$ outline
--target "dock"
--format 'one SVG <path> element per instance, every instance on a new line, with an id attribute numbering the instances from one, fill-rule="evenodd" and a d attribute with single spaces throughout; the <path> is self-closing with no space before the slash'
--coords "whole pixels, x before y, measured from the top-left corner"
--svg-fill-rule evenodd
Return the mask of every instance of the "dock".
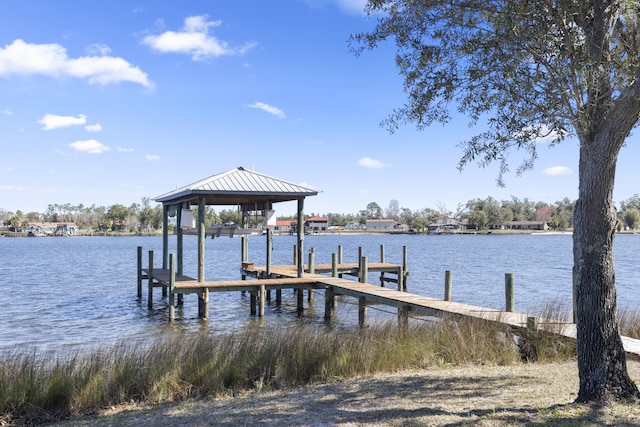
<path id="1" fill-rule="evenodd" d="M 139 278 L 148 280 L 150 290 L 155 287 L 166 289 L 169 297 L 170 321 L 174 318 L 174 296 L 195 293 L 200 295 L 199 302 L 203 305 L 199 312 L 206 312 L 208 308 L 208 292 L 250 292 L 252 298 L 251 315 L 263 316 L 269 291 L 276 291 L 276 305 L 280 302 L 279 292 L 284 289 L 293 289 L 298 293 L 298 310 L 303 310 L 304 299 L 303 291 L 324 290 L 325 319 L 330 321 L 336 302 L 335 296 L 343 295 L 356 299 L 358 303 L 358 323 L 361 328 L 367 324 L 367 307 L 373 305 L 383 305 L 397 309 L 399 326 L 406 326 L 410 316 L 431 316 L 437 318 L 471 318 L 504 325 L 516 330 L 530 330 L 543 331 L 572 339 L 576 339 L 576 326 L 572 323 L 560 323 L 556 320 L 533 317 L 526 314 L 493 309 L 434 298 L 406 292 L 402 281 L 403 266 L 399 264 L 383 263 L 369 264 L 365 261 L 360 263 L 351 263 L 304 266 L 304 277 L 297 277 L 297 265 L 256 266 L 246 261 L 240 271 L 244 279 L 219 281 L 199 281 L 189 276 L 177 275 L 173 268 L 165 269 L 142 268 Z M 398 289 L 383 286 L 386 281 L 379 285 L 368 283 L 364 279 L 371 272 L 388 275 L 392 273 L 398 275 L 392 281 L 399 284 Z M 623 345 L 628 356 L 640 359 L 640 340 L 622 337 Z M 340 277 L 341 273 L 357 276 L 359 281 Z M 265 276 L 268 268 L 271 276 Z"/>
<path id="2" fill-rule="evenodd" d="M 149 251 L 148 265 L 143 265 L 142 248 L 138 246 L 137 290 L 138 298 L 142 299 L 143 281 L 147 281 L 148 306 L 152 309 L 154 289 L 161 288 L 163 298 L 168 296 L 169 320 L 175 320 L 175 305 L 182 306 L 184 294 L 198 294 L 198 316 L 206 320 L 209 310 L 209 292 L 248 292 L 251 296 L 251 315 L 265 315 L 265 301 L 269 300 L 272 291 L 276 292 L 276 305 L 280 302 L 282 289 L 293 289 L 297 294 L 297 307 L 300 312 L 304 310 L 304 291 L 309 291 L 308 300 L 312 304 L 314 291 L 324 291 L 325 306 L 324 317 L 330 321 L 336 304 L 336 295 L 343 295 L 358 300 L 358 322 L 360 326 L 366 326 L 367 306 L 381 304 L 397 309 L 399 326 L 406 327 L 410 316 L 424 315 L 442 318 L 471 318 L 506 325 L 512 328 L 547 332 L 574 339 L 576 335 L 575 325 L 513 312 L 512 289 L 507 294 L 506 311 L 496 310 L 451 301 L 446 279 L 444 300 L 409 293 L 407 283 L 409 272 L 407 264 L 407 248 L 403 247 L 403 261 L 398 264 L 388 263 L 381 248 L 379 262 L 370 262 L 360 249 L 356 263 L 343 263 L 341 246 L 336 254 L 332 254 L 331 264 L 315 264 L 315 249 L 310 249 L 308 261 L 304 262 L 304 238 L 307 226 L 304 220 L 304 198 L 318 195 L 318 190 L 239 167 L 178 188 L 155 198 L 163 207 L 163 232 L 162 267 L 155 269 L 153 261 L 153 251 Z M 205 238 L 241 236 L 240 280 L 205 281 Z M 275 223 L 274 203 L 297 202 L 296 221 L 292 221 L 296 237 L 292 265 L 272 265 L 273 228 Z M 238 224 L 205 226 L 206 206 L 236 206 L 240 216 Z M 184 235 L 198 235 L 197 277 L 185 276 L 183 265 Z M 266 231 L 265 242 L 266 266 L 257 267 L 249 261 L 247 237 L 257 231 Z M 628 356 L 640 357 L 640 340 L 621 337 Z M 169 254 L 169 217 L 175 218 L 176 254 Z M 264 218 L 262 228 L 249 229 L 250 218 Z M 374 274 L 379 274 L 379 285 L 372 284 L 370 278 Z M 348 279 L 344 276 L 354 277 L 358 280 Z M 395 284 L 395 289 L 386 285 Z"/>

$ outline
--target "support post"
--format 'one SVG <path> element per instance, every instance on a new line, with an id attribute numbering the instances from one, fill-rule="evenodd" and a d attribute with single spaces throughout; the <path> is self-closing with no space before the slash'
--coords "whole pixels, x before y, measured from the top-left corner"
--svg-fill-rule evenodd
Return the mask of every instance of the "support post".
<path id="1" fill-rule="evenodd" d="M 199 313 L 199 317 L 203 319 L 208 319 L 209 309 L 209 290 L 206 288 L 198 292 L 198 301 Z"/>
<path id="2" fill-rule="evenodd" d="M 184 232 L 181 226 L 182 218 L 182 209 L 185 207 L 184 204 L 179 204 L 177 211 L 177 228 L 176 232 L 177 256 L 177 269 L 176 271 L 178 275 L 184 275 L 183 267 L 184 251 L 184 247 L 183 240 Z M 177 301 L 178 306 L 183 306 L 184 296 L 183 294 L 178 294 Z"/>
<path id="3" fill-rule="evenodd" d="M 403 285 L 404 271 L 402 266 L 399 266 L 397 269 L 397 289 L 399 292 L 403 292 Z"/>
<path id="4" fill-rule="evenodd" d="M 304 220 L 303 213 L 304 203 L 304 199 L 299 199 L 297 203 L 297 258 L 298 262 L 297 267 L 297 274 L 298 278 L 304 277 Z"/>
<path id="5" fill-rule="evenodd" d="M 445 274 L 445 286 L 444 297 L 444 301 L 452 301 L 452 271 L 446 269 Z"/>
<path id="6" fill-rule="evenodd" d="M 334 291 L 332 286 L 327 286 L 325 290 L 325 308 L 324 319 L 326 320 L 330 320 L 331 318 L 332 312 L 334 307 L 335 297 Z"/>
<path id="7" fill-rule="evenodd" d="M 297 289 L 297 309 L 298 313 L 302 313 L 302 312 L 304 309 L 304 294 L 303 289 L 299 288 L 301 289 Z"/>
<path id="8" fill-rule="evenodd" d="M 515 312 L 514 301 L 514 273 L 505 273 L 505 291 L 506 307 L 505 311 L 510 312 Z"/>
<path id="9" fill-rule="evenodd" d="M 406 305 L 398 308 L 398 325 L 400 329 L 404 331 L 408 330 L 408 323 L 410 307 Z"/>
<path id="10" fill-rule="evenodd" d="M 298 265 L 298 257 L 297 244 L 294 244 L 293 247 L 293 265 L 296 266 Z"/>
<path id="11" fill-rule="evenodd" d="M 153 288 L 153 252 L 151 249 L 149 252 L 149 259 L 148 280 L 148 308 L 152 308 Z"/>
<path id="12" fill-rule="evenodd" d="M 176 266 L 175 257 L 174 259 L 174 254 L 170 254 L 169 257 L 170 281 L 169 284 L 169 303 L 168 301 L 169 309 L 169 321 L 173 322 L 175 318 L 174 295 L 175 288 Z"/>
<path id="13" fill-rule="evenodd" d="M 266 272 L 267 278 L 271 277 L 272 264 L 273 242 L 273 231 L 271 228 L 267 228 L 266 243 Z"/>
<path id="14" fill-rule="evenodd" d="M 366 299 L 363 297 L 359 297 L 358 300 L 358 315 L 359 321 L 358 323 L 360 328 L 363 328 L 366 324 Z"/>
<path id="15" fill-rule="evenodd" d="M 380 263 L 385 263 L 385 247 L 381 243 L 380 248 Z M 383 271 L 381 272 L 380 273 L 380 285 L 381 287 L 385 287 L 385 272 Z"/>
<path id="16" fill-rule="evenodd" d="M 309 273 L 311 274 L 315 274 L 315 248 L 311 247 L 309 253 Z M 313 302 L 314 298 L 314 294 L 313 289 L 309 289 L 308 292 L 308 300 L 309 302 Z"/>
<path id="17" fill-rule="evenodd" d="M 250 311 L 251 315 L 255 316 L 257 313 L 257 295 L 254 291 L 250 292 Z"/>
<path id="18" fill-rule="evenodd" d="M 339 276 L 338 271 L 338 262 L 336 254 L 332 254 L 332 268 L 331 273 L 332 277 L 337 277 Z M 332 303 L 332 307 L 333 309 L 337 308 L 337 300 L 335 297 L 335 293 L 333 296 Z"/>
<path id="19" fill-rule="evenodd" d="M 343 262 L 343 247 L 344 246 L 340 245 L 338 247 L 337 258 L 338 256 L 337 262 L 338 264 L 342 264 Z"/>
<path id="20" fill-rule="evenodd" d="M 259 287 L 258 294 L 258 316 L 260 317 L 264 317 L 265 311 L 265 294 L 266 292 L 265 285 L 261 284 Z"/>
<path id="21" fill-rule="evenodd" d="M 204 265 L 205 253 L 205 241 L 206 237 L 205 220 L 206 210 L 205 205 L 205 201 L 203 197 L 199 197 L 198 202 L 198 282 L 204 282 L 205 270 Z"/>
<path id="22" fill-rule="evenodd" d="M 408 292 L 407 280 L 408 278 L 409 273 L 408 266 L 408 251 L 407 246 L 403 246 L 403 268 L 402 287 L 402 291 L 407 292 Z"/>
<path id="23" fill-rule="evenodd" d="M 137 250 L 137 298 L 140 299 L 142 298 L 142 247 L 138 245 Z"/>
<path id="24" fill-rule="evenodd" d="M 368 261 L 366 256 L 362 256 L 360 259 L 359 277 L 359 281 L 362 283 L 367 283 L 368 277 Z"/>
<path id="25" fill-rule="evenodd" d="M 169 206 L 163 204 L 162 209 L 163 233 L 162 231 L 163 250 L 162 254 L 163 258 L 162 264 L 165 269 L 167 268 L 168 256 L 169 252 L 168 237 L 168 222 Z"/>

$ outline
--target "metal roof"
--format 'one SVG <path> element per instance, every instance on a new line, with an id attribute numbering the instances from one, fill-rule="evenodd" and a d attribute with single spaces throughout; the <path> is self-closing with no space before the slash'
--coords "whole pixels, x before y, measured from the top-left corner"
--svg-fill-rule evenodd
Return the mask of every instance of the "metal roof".
<path id="1" fill-rule="evenodd" d="M 314 189 L 272 177 L 254 171 L 246 170 L 242 166 L 229 171 L 209 177 L 156 197 L 154 201 L 166 204 L 171 204 L 183 202 L 197 202 L 198 198 L 203 197 L 207 205 L 223 205 L 250 204 L 270 202 L 280 202 L 303 199 L 308 196 L 317 195 L 318 191 Z"/>

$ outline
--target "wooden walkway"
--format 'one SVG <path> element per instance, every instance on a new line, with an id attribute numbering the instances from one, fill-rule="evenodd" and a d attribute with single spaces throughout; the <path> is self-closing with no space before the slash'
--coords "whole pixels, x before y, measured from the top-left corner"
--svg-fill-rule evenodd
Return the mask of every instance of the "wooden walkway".
<path id="1" fill-rule="evenodd" d="M 264 315 L 266 290 L 298 289 L 298 308 L 302 309 L 302 290 L 325 289 L 325 318 L 329 319 L 335 303 L 335 296 L 343 295 L 358 299 L 359 308 L 359 324 L 364 325 L 366 321 L 366 307 L 370 305 L 381 304 L 398 309 L 398 319 L 401 324 L 408 322 L 409 315 L 423 315 L 439 317 L 473 318 L 503 324 L 518 329 L 533 328 L 570 338 L 576 339 L 576 328 L 574 323 L 560 323 L 552 320 L 532 317 L 522 313 L 508 312 L 427 297 L 390 288 L 322 274 L 320 272 L 335 271 L 332 265 L 315 265 L 315 273 L 310 273 L 307 268 L 303 278 L 297 278 L 296 266 L 291 265 L 284 266 L 271 266 L 270 271 L 271 277 L 265 279 L 266 267 L 252 267 L 240 270 L 243 275 L 260 279 L 197 282 L 197 280 L 187 276 L 176 276 L 172 284 L 170 269 L 154 269 L 151 278 L 149 269 L 142 269 L 139 279 L 149 279 L 149 301 L 151 301 L 152 288 L 161 287 L 169 291 L 171 313 L 173 310 L 173 295 L 197 293 L 202 297 L 209 292 L 245 291 L 252 292 L 252 314 Z M 397 283 L 403 273 L 396 264 L 374 263 L 368 266 L 370 272 L 388 273 L 393 271 L 400 276 L 392 281 Z M 622 337 L 623 345 L 628 356 L 640 359 L 640 340 Z M 341 274 L 360 275 L 359 266 L 355 264 L 339 264 L 335 270 Z M 254 300 L 257 305 L 257 310 L 253 305 Z M 169 316 L 173 320 L 173 312 Z"/>

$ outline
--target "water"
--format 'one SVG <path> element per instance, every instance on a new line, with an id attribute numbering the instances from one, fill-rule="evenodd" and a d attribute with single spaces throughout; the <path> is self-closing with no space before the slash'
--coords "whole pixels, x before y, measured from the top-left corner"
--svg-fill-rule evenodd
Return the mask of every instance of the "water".
<path id="1" fill-rule="evenodd" d="M 147 308 L 145 287 L 142 300 L 136 299 L 136 247 L 142 246 L 146 266 L 147 250 L 155 250 L 156 265 L 161 262 L 162 237 L 75 237 L 71 238 L 0 238 L 0 299 L 2 326 L 0 330 L 0 350 L 15 349 L 39 352 L 64 352 L 113 344 L 123 340 L 138 339 L 144 341 L 163 334 L 202 331 L 209 333 L 225 333 L 266 324 L 276 324 L 285 328 L 294 328 L 302 322 L 323 327 L 324 300 L 321 290 L 311 308 L 306 308 L 302 319 L 296 315 L 296 298 L 291 290 L 283 290 L 283 304 L 279 307 L 269 303 L 263 320 L 250 316 L 249 295 L 237 293 L 210 293 L 210 317 L 208 321 L 198 320 L 196 295 L 186 295 L 184 307 L 176 310 L 177 322 L 170 325 L 167 318 L 167 301 L 156 289 L 153 310 Z M 439 298 L 444 296 L 444 270 L 453 270 L 453 300 L 496 309 L 504 309 L 504 273 L 515 274 L 515 311 L 536 311 L 549 302 L 571 304 L 572 239 L 570 235 L 508 235 L 504 236 L 462 235 L 430 236 L 408 235 L 312 235 L 305 238 L 305 249 L 316 247 L 316 263 L 331 263 L 331 255 L 342 244 L 345 262 L 357 262 L 358 246 L 363 248 L 371 263 L 379 260 L 380 245 L 385 245 L 386 262 L 402 263 L 402 246 L 408 247 L 409 292 Z M 619 307 L 635 309 L 640 305 L 640 296 L 637 291 L 640 275 L 636 254 L 640 248 L 640 235 L 618 235 L 615 241 L 616 275 Z M 239 279 L 240 239 L 224 237 L 206 241 L 205 280 Z M 357 323 L 357 304 L 353 298 L 340 297 L 339 308 L 332 323 L 336 327 L 353 328 Z M 273 264 L 288 264 L 292 262 L 295 236 L 274 236 Z M 184 265 L 185 275 L 197 276 L 197 238 L 185 236 Z M 259 266 L 265 263 L 265 237 L 252 235 L 249 239 L 249 260 Z M 393 309 L 382 306 L 369 307 L 369 318 L 395 318 Z M 377 283 L 376 276 L 370 275 L 370 282 Z"/>

